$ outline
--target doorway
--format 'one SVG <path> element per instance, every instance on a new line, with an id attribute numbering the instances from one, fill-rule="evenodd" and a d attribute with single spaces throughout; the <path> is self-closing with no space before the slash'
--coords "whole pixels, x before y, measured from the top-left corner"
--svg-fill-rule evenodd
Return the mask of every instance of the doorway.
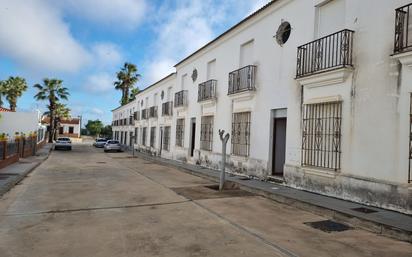
<path id="1" fill-rule="evenodd" d="M 283 176 L 285 160 L 286 142 L 286 129 L 287 119 L 284 117 L 279 118 L 275 117 L 272 122 L 273 122 L 273 126 L 272 157 L 272 175 L 277 176 Z"/>
<path id="2" fill-rule="evenodd" d="M 194 155 L 196 132 L 196 118 L 191 118 L 190 127 L 190 144 L 189 151 L 190 157 L 193 157 Z"/>

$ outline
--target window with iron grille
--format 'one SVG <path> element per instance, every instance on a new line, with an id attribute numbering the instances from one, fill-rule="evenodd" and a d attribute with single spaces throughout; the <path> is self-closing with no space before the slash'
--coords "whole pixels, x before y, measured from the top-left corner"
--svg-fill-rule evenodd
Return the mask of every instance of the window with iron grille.
<path id="1" fill-rule="evenodd" d="M 184 128 L 185 122 L 184 118 L 180 119 L 177 119 L 176 128 L 176 146 L 178 146 L 183 147 L 184 141 Z"/>
<path id="2" fill-rule="evenodd" d="M 249 156 L 250 142 L 250 134 L 251 112 L 242 112 L 240 113 L 234 113 L 232 123 L 232 135 L 231 139 L 232 153 L 233 155 L 242 156 Z"/>
<path id="3" fill-rule="evenodd" d="M 156 127 L 151 127 L 150 134 L 150 147 L 154 147 L 153 148 L 155 147 L 156 133 Z"/>
<path id="4" fill-rule="evenodd" d="M 302 143 L 302 166 L 309 166 L 330 169 L 335 171 L 340 170 L 341 160 L 341 136 L 342 102 L 330 102 L 326 103 L 308 104 L 303 106 Z"/>
<path id="5" fill-rule="evenodd" d="M 201 129 L 200 136 L 201 134 L 200 143 L 200 148 L 203 150 L 212 151 L 213 141 L 213 120 L 214 116 L 205 116 L 201 117 Z"/>
<path id="6" fill-rule="evenodd" d="M 147 127 L 144 127 L 142 133 L 142 145 L 146 146 L 147 131 Z"/>
<path id="7" fill-rule="evenodd" d="M 135 128 L 135 131 L 134 134 L 135 132 L 134 143 L 137 144 L 138 138 L 138 128 Z"/>
<path id="8" fill-rule="evenodd" d="M 171 128 L 170 126 L 166 126 L 165 128 L 164 126 L 163 142 L 163 149 L 167 151 L 171 150 L 170 149 L 170 138 Z"/>
<path id="9" fill-rule="evenodd" d="M 408 183 L 412 183 L 412 94 L 410 94 L 410 117 L 409 132 L 410 130 L 409 137 L 409 158 Z"/>

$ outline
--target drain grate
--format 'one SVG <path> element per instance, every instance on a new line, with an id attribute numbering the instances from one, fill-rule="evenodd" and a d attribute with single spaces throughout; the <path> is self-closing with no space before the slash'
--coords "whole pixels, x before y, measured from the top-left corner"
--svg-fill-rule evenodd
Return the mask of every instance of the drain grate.
<path id="1" fill-rule="evenodd" d="M 364 214 L 374 213 L 378 212 L 378 211 L 371 209 L 363 207 L 358 207 L 360 208 L 354 208 L 350 209 L 358 212 L 366 213 Z"/>
<path id="2" fill-rule="evenodd" d="M 344 224 L 335 222 L 331 220 L 322 220 L 324 221 L 310 222 L 305 222 L 304 224 L 312 227 L 313 228 L 329 233 L 334 232 L 340 232 L 345 231 L 350 229 L 352 228 Z"/>

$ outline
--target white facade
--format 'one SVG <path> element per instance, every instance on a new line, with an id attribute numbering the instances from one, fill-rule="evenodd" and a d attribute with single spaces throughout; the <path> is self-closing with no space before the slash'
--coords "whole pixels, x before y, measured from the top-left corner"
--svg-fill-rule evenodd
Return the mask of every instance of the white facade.
<path id="1" fill-rule="evenodd" d="M 14 137 L 16 133 L 23 133 L 27 135 L 35 132 L 42 136 L 38 138 L 38 141 L 42 141 L 44 139 L 45 131 L 45 127 L 40 124 L 40 112 L 36 111 L 37 112 L 1 112 L 0 125 L 0 134 L 5 134 L 12 138 Z"/>
<path id="2" fill-rule="evenodd" d="M 162 102 L 179 100 L 170 98 L 178 93 L 187 94 L 187 99 L 174 108 L 171 118 L 158 117 L 136 122 L 128 127 L 115 126 L 113 131 L 128 130 L 130 134 L 137 127 L 138 139 L 135 145 L 136 149 L 145 149 L 164 157 L 218 169 L 221 164 L 221 144 L 218 133 L 219 128 L 229 132 L 236 145 L 228 144 L 228 165 L 231 171 L 268 179 L 282 179 L 286 185 L 336 197 L 360 202 L 412 214 L 412 188 L 409 182 L 410 170 L 409 165 L 410 95 L 412 91 L 412 58 L 409 52 L 398 51 L 394 56 L 395 9 L 409 3 L 405 0 L 384 1 L 326 0 L 303 1 L 295 0 L 278 0 L 270 3 L 176 65 L 176 73 L 142 91 L 135 101 L 113 111 L 113 120 L 130 117 L 133 113 L 155 105 L 161 110 Z M 216 95 L 198 102 L 199 84 L 216 85 Z M 286 21 L 291 25 L 290 36 L 282 45 L 274 38 L 280 25 L 287 29 Z M 161 142 L 164 128 L 170 126 L 170 147 L 168 151 L 163 150 Z M 150 127 L 155 127 L 155 144 L 150 148 Z M 146 146 L 143 146 L 142 134 L 146 126 Z M 252 87 L 237 89 L 244 82 Z M 183 140 L 177 140 L 176 134 L 183 135 Z"/>

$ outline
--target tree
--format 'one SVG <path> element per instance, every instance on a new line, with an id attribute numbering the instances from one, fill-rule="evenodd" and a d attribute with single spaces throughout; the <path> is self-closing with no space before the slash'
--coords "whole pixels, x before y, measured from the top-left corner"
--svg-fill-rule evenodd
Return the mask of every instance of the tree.
<path id="1" fill-rule="evenodd" d="M 122 97 L 120 102 L 122 106 L 128 103 L 129 103 L 129 91 L 133 88 L 134 84 L 138 82 L 141 76 L 138 72 L 137 74 L 138 70 L 135 64 L 129 63 L 126 62 L 119 72 L 116 73 L 117 81 L 113 82 L 116 90 L 121 90 L 122 92 Z"/>
<path id="2" fill-rule="evenodd" d="M 70 111 L 71 111 L 66 105 L 61 103 L 57 103 L 56 105 L 54 122 L 54 132 L 53 130 L 54 139 L 58 138 L 57 137 L 57 130 L 58 132 L 61 125 L 61 120 L 70 118 Z M 50 111 L 48 111 L 43 114 L 45 115 L 49 117 L 50 117 Z"/>
<path id="3" fill-rule="evenodd" d="M 131 102 L 135 100 L 137 95 L 140 91 L 139 88 L 135 87 L 133 87 L 130 92 L 129 102 Z"/>
<path id="4" fill-rule="evenodd" d="M 2 96 L 4 95 L 5 91 L 5 81 L 0 81 L 0 107 L 3 106 Z"/>
<path id="5" fill-rule="evenodd" d="M 62 85 L 63 81 L 58 79 L 50 79 L 46 78 L 42 81 L 44 85 L 36 84 L 33 86 L 38 89 L 38 93 L 34 97 L 37 101 L 48 100 L 49 102 L 48 108 L 49 110 L 50 122 L 50 126 L 49 143 L 52 143 L 53 141 L 55 129 L 55 116 L 56 118 L 55 112 L 58 104 L 61 99 L 67 100 L 69 95 L 68 89 Z"/>
<path id="6" fill-rule="evenodd" d="M 88 120 L 87 124 L 85 126 L 89 133 L 91 135 L 95 136 L 100 134 L 103 128 L 103 123 L 99 120 Z"/>
<path id="7" fill-rule="evenodd" d="M 20 77 L 16 77 L 10 76 L 7 80 L 3 81 L 1 87 L 2 87 L 1 91 L 3 95 L 5 95 L 6 98 L 9 103 L 11 111 L 15 111 L 17 106 L 17 99 L 22 96 L 23 92 L 27 90 L 27 84 L 25 79 Z"/>
<path id="8" fill-rule="evenodd" d="M 100 133 L 103 136 L 107 138 L 111 138 L 112 136 L 112 127 L 111 125 L 107 125 L 105 126 L 104 126 Z"/>

